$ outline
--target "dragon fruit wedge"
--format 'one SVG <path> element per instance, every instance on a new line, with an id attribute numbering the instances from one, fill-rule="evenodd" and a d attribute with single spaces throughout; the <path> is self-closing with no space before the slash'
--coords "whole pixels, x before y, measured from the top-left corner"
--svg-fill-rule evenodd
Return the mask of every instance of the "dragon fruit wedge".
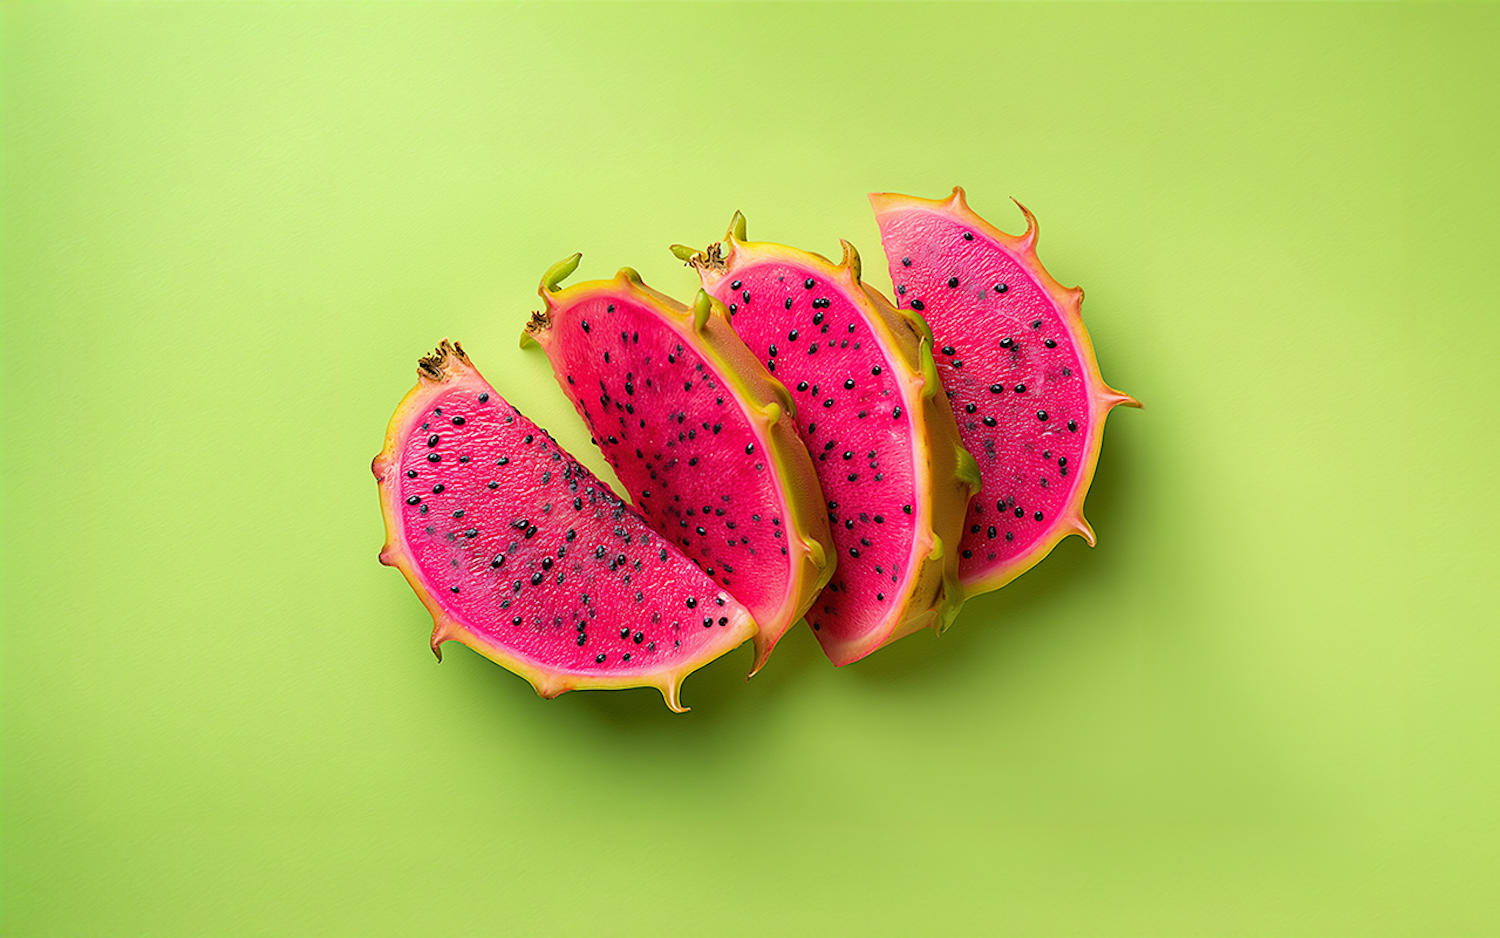
<path id="1" fill-rule="evenodd" d="M 727 305 L 734 331 L 789 390 L 796 405 L 796 429 L 812 457 L 824 494 L 839 566 L 806 617 L 830 659 L 838 666 L 856 661 L 885 644 L 924 627 L 946 628 L 963 602 L 955 547 L 961 536 L 964 507 L 979 482 L 974 462 L 962 447 L 933 365 L 928 328 L 915 313 L 901 312 L 860 281 L 858 255 L 846 241 L 841 263 L 779 245 L 747 242 L 743 217 L 737 214 L 724 241 L 699 253 L 678 244 L 672 252 L 696 268 L 708 293 Z"/>
<path id="2" fill-rule="evenodd" d="M 978 462 L 983 488 L 970 505 L 959 550 L 961 583 L 971 594 L 999 588 L 1034 565 L 1068 534 L 1078 534 L 1094 545 L 1094 534 L 1082 515 L 1082 504 L 1096 466 L 1106 414 L 1117 405 L 1141 406 L 1133 398 L 1109 387 L 1102 379 L 1080 312 L 1083 290 L 1063 287 L 1046 272 L 1036 255 L 1037 225 L 1031 213 L 1021 206 L 1028 228 L 1019 238 L 999 231 L 970 210 L 960 187 L 946 200 L 930 200 L 885 193 L 871 195 L 899 306 L 922 312 L 936 337 L 936 362 L 965 446 Z"/>
<path id="3" fill-rule="evenodd" d="M 406 395 L 390 421 L 384 448 L 371 466 L 379 483 L 387 539 L 379 559 L 401 570 L 435 620 L 430 644 L 436 654 L 442 641 L 456 639 L 528 680 L 543 698 L 582 688 L 659 687 L 669 707 L 680 712 L 679 689 L 684 676 L 754 636 L 757 627 L 749 611 L 643 520 L 548 435 L 502 399 L 471 364 L 460 346 L 445 339 L 433 355 L 420 359 L 417 386 Z"/>
<path id="4" fill-rule="evenodd" d="M 793 404 L 788 393 L 734 334 L 723 306 L 700 290 L 691 309 L 644 285 L 636 271 L 624 268 L 613 279 L 560 285 L 579 263 L 576 254 L 547 271 L 539 291 L 544 305 L 525 328 L 523 346 L 534 341 L 546 351 L 561 389 L 571 399 L 637 509 L 656 530 L 674 542 L 712 578 L 749 608 L 759 626 L 752 674 L 761 667 L 779 638 L 803 615 L 835 570 L 832 540 L 815 469 L 792 424 Z"/>

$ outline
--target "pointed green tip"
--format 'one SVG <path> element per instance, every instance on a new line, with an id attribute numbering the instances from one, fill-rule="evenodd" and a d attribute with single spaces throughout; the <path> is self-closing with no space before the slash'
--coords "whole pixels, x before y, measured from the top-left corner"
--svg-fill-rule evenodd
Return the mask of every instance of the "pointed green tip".
<path id="1" fill-rule="evenodd" d="M 519 347 L 522 349 L 529 349 L 533 347 L 537 347 L 539 344 L 533 337 L 529 331 L 523 331 L 519 340 Z"/>
<path id="2" fill-rule="evenodd" d="M 919 340 L 919 363 L 923 381 L 921 396 L 925 399 L 933 398 L 943 389 L 937 371 L 931 349 L 930 333 Z"/>
<path id="3" fill-rule="evenodd" d="M 639 285 L 643 284 L 643 280 L 641 276 L 635 269 L 628 267 L 622 267 L 617 273 L 617 277 L 632 283 Z"/>
<path id="4" fill-rule="evenodd" d="M 673 255 L 682 261 L 689 262 L 698 252 L 694 249 L 682 244 L 672 244 L 669 249 Z"/>
<path id="5" fill-rule="evenodd" d="M 971 493 L 978 492 L 981 486 L 981 478 L 979 468 L 975 459 L 961 444 L 955 444 L 956 454 L 956 468 L 955 475 L 957 479 L 965 483 L 970 489 Z"/>
<path id="6" fill-rule="evenodd" d="M 558 292 L 561 283 L 577 269 L 581 260 L 581 253 L 576 253 L 551 266 L 543 276 L 542 285 L 544 292 Z"/>
<path id="7" fill-rule="evenodd" d="M 743 242 L 747 240 L 746 225 L 746 219 L 740 211 L 736 211 L 730 224 L 729 232 L 733 239 Z"/>
<path id="8" fill-rule="evenodd" d="M 851 272 L 853 280 L 857 283 L 861 281 L 862 263 L 858 251 L 852 244 L 846 241 L 841 241 L 844 251 L 844 264 Z"/>
<path id="9" fill-rule="evenodd" d="M 705 328 L 712 310 L 713 300 L 706 291 L 700 288 L 695 297 L 692 312 L 694 330 L 700 332 Z"/>

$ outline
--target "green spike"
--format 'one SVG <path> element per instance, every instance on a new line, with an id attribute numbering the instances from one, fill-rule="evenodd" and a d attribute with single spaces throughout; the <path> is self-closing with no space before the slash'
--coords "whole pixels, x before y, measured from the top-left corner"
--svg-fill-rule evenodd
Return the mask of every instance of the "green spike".
<path id="1" fill-rule="evenodd" d="M 941 382 L 936 370 L 935 361 L 932 354 L 930 332 L 919 340 L 919 365 L 924 384 L 921 393 L 923 400 L 934 398 L 942 389 Z"/>
<path id="2" fill-rule="evenodd" d="M 845 254 L 844 259 L 844 266 L 848 267 L 851 272 L 853 280 L 858 284 L 861 279 L 862 266 L 860 257 L 857 250 L 853 245 L 846 241 L 842 242 Z"/>
<path id="3" fill-rule="evenodd" d="M 690 262 L 698 252 L 694 249 L 685 245 L 679 244 L 672 244 L 669 249 L 673 255 L 683 262 Z"/>
<path id="4" fill-rule="evenodd" d="M 955 477 L 968 485 L 971 493 L 977 492 L 981 486 L 981 477 L 975 458 L 960 444 L 955 444 L 956 454 L 956 462 Z"/>
<path id="5" fill-rule="evenodd" d="M 542 285 L 545 292 L 558 292 L 562 281 L 572 274 L 578 268 L 581 258 L 581 253 L 576 253 L 551 266 L 543 276 Z"/>
<path id="6" fill-rule="evenodd" d="M 695 297 L 692 312 L 693 329 L 701 333 L 706 326 L 712 310 L 713 301 L 706 291 L 700 288 Z"/>
<path id="7" fill-rule="evenodd" d="M 735 240 L 742 242 L 747 241 L 746 226 L 746 222 L 745 218 L 741 212 L 736 211 L 731 221 L 729 228 L 729 234 Z"/>
<path id="8" fill-rule="evenodd" d="M 635 269 L 628 267 L 622 267 L 617 273 L 617 277 L 621 278 L 638 285 L 644 284 L 641 276 Z"/>
<path id="9" fill-rule="evenodd" d="M 822 569 L 827 565 L 828 559 L 826 552 L 821 543 L 814 539 L 808 538 L 804 538 L 803 543 L 808 552 L 809 557 L 817 568 Z"/>

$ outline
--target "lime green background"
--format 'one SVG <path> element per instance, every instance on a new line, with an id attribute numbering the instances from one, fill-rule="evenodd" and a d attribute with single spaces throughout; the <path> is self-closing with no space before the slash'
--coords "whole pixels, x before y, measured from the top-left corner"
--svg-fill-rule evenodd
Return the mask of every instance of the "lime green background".
<path id="1" fill-rule="evenodd" d="M 7 5 L 3 8 L 3 667 L 0 933 L 6 936 L 552 934 L 1496 935 L 1500 930 L 1500 648 L 1494 602 L 1497 151 L 1497 8 L 1382 5 L 529 6 Z M 978 211 L 1015 231 L 1014 195 L 1041 218 L 1041 256 L 1059 280 L 1087 287 L 1085 311 L 1107 379 L 1147 404 L 1114 414 L 1088 511 L 1101 536 L 1094 551 L 1075 538 L 1006 590 L 973 600 L 948 636 L 919 635 L 838 671 L 798 629 L 747 687 L 748 645 L 687 680 L 683 717 L 646 689 L 539 700 L 522 681 L 462 648 L 438 666 L 426 648 L 427 616 L 398 574 L 375 563 L 382 530 L 369 464 L 420 354 L 451 334 L 510 399 L 600 468 L 543 360 L 515 343 L 543 269 L 578 249 L 589 277 L 633 265 L 655 286 L 686 296 L 694 282 L 665 246 L 711 241 L 739 208 L 756 236 L 835 253 L 841 235 L 863 248 L 871 281 L 889 287 L 864 193 L 881 188 L 939 197 L 957 183 Z"/>

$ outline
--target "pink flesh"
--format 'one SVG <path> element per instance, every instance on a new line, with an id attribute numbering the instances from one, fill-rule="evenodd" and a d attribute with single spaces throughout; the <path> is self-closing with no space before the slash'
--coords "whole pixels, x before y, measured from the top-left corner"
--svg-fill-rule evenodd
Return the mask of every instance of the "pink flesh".
<path id="1" fill-rule="evenodd" d="M 396 466 L 404 542 L 429 591 L 448 614 L 488 641 L 555 671 L 588 674 L 657 673 L 671 668 L 714 642 L 720 627 L 730 622 L 741 607 L 646 524 L 544 432 L 492 392 L 473 386 L 447 388 L 428 399 L 425 415 L 401 445 Z M 584 623 L 585 644 L 578 645 L 579 624 Z"/>
<path id="2" fill-rule="evenodd" d="M 563 385 L 622 483 L 645 518 L 763 621 L 769 621 L 785 603 L 791 569 L 786 542 L 783 501 L 759 441 L 733 388 L 659 317 L 628 296 L 600 295 L 583 299 L 556 318 L 548 342 L 555 370 L 567 377 Z"/>
<path id="3" fill-rule="evenodd" d="M 966 448 L 976 458 L 982 478 L 981 492 L 970 502 L 960 554 L 960 578 L 967 581 L 1027 551 L 1048 534 L 1072 495 L 1086 456 L 1090 414 L 1084 368 L 1070 333 L 1051 297 L 1007 251 L 983 234 L 935 212 L 911 210 L 882 216 L 881 231 L 899 307 L 919 309 L 935 335 L 934 356 Z"/>
<path id="4" fill-rule="evenodd" d="M 915 536 L 912 428 L 887 354 L 854 304 L 818 274 L 787 263 L 762 263 L 732 271 L 712 291 L 732 311 L 734 328 L 747 345 L 787 387 L 796 404 L 796 430 L 812 456 L 828 506 L 838 564 L 833 579 L 806 614 L 814 629 L 838 639 L 856 639 L 877 628 L 899 603 L 915 561 L 911 557 Z M 814 308 L 813 300 L 829 300 L 828 308 Z"/>

